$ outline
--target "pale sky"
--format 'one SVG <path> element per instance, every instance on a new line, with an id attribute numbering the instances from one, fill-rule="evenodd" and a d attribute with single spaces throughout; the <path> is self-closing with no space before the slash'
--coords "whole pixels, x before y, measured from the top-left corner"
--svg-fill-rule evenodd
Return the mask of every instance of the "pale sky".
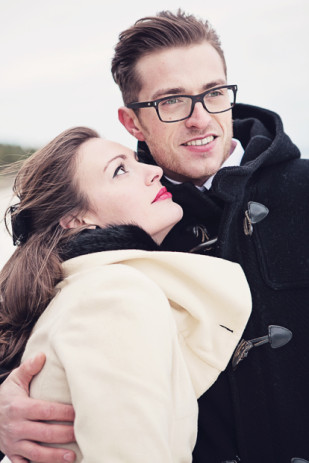
<path id="1" fill-rule="evenodd" d="M 309 143 L 306 135 L 308 123 L 309 99 L 309 53 L 309 0 L 303 0 L 223 0 L 216 2 L 205 0 L 158 0 L 154 2 L 133 0 L 127 2 L 98 0 L 0 0 L 0 143 L 16 143 L 25 146 L 41 146 L 65 129 L 77 125 L 85 125 L 94 128 L 102 135 L 135 148 L 136 142 L 117 121 L 117 109 L 122 103 L 119 91 L 111 76 L 110 63 L 119 32 L 131 25 L 138 18 L 166 9 L 176 11 L 178 7 L 209 20 L 219 33 L 225 51 L 228 68 L 228 82 L 239 86 L 238 101 L 263 106 L 276 111 L 281 115 L 286 130 L 296 144 L 305 152 L 303 156 L 309 157 Z"/>
<path id="2" fill-rule="evenodd" d="M 120 93 L 111 76 L 110 63 L 119 32 L 133 24 L 136 19 L 167 9 L 175 11 L 180 7 L 186 11 L 209 20 L 220 35 L 228 66 L 228 82 L 239 86 L 238 102 L 260 105 L 281 114 L 286 131 L 301 149 L 304 157 L 309 157 L 309 143 L 307 138 L 309 102 L 308 84 L 309 80 L 309 0 L 220 0 L 215 7 L 213 0 L 157 0 L 153 2 L 142 0 L 131 0 L 127 2 L 104 0 L 0 0 L 0 143 L 14 143 L 29 146 L 40 147 L 67 128 L 78 125 L 86 125 L 95 129 L 102 135 L 136 149 L 135 139 L 129 135 L 117 120 L 117 109 L 122 103 Z M 0 220 L 0 268 L 13 250 L 11 239 L 4 231 L 4 225 Z M 0 189 L 0 214 L 1 218 L 10 198 L 10 189 Z"/>

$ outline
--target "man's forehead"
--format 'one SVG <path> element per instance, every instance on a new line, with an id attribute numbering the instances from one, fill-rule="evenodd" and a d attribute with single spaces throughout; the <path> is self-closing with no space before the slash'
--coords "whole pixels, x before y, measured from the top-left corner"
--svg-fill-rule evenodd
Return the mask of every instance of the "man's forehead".
<path id="1" fill-rule="evenodd" d="M 222 59 L 216 50 L 207 42 L 201 42 L 203 43 L 186 46 L 169 48 L 151 53 L 144 56 L 136 63 L 136 71 L 140 79 L 141 85 L 140 97 L 153 100 L 169 94 L 192 93 L 201 92 L 217 85 L 222 85 L 226 83 L 225 73 Z"/>

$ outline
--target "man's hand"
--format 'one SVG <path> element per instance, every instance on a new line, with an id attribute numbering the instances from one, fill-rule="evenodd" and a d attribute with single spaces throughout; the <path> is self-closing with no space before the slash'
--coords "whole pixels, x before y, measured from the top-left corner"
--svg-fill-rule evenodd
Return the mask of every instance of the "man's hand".
<path id="1" fill-rule="evenodd" d="M 74 452 L 70 450 L 41 446 L 33 441 L 58 444 L 71 442 L 75 440 L 73 426 L 37 422 L 51 420 L 73 422 L 74 418 L 74 411 L 72 406 L 33 399 L 29 398 L 29 384 L 33 377 L 42 369 L 45 362 L 45 354 L 38 354 L 37 356 L 24 362 L 21 366 L 13 371 L 0 387 L 0 450 L 7 455 L 13 463 L 25 463 L 28 459 L 40 463 L 55 463 L 72 462 L 76 459 Z"/>

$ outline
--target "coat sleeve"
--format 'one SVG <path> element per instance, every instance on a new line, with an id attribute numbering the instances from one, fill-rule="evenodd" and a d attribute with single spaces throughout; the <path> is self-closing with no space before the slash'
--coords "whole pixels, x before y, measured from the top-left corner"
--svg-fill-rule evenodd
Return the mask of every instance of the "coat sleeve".
<path id="1" fill-rule="evenodd" d="M 72 301 L 66 317 L 58 327 L 53 336 L 53 347 L 65 371 L 76 415 L 75 424 L 75 435 L 82 454 L 84 463 L 119 462 L 133 463 L 168 462 L 172 461 L 169 444 L 172 412 L 171 379 L 172 345 L 173 327 L 168 300 L 157 286 L 138 271 L 126 266 L 108 266 L 108 271 L 93 272 L 71 286 Z"/>

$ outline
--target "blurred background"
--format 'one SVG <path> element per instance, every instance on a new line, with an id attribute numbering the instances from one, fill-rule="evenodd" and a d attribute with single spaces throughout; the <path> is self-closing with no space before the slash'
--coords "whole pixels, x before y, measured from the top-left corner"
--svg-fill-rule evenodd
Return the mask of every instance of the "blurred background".
<path id="1" fill-rule="evenodd" d="M 301 150 L 304 157 L 309 157 L 309 142 L 306 135 L 309 103 L 309 54 L 307 48 L 309 44 L 309 0 L 260 0 L 256 3 L 245 0 L 222 0 L 215 6 L 212 0 L 157 0 L 153 3 L 137 0 L 131 0 L 122 5 L 105 0 L 0 0 L 0 164 L 3 147 L 12 154 L 3 158 L 7 162 L 14 159 L 14 154 L 38 148 L 67 128 L 77 125 L 85 125 L 93 128 L 103 135 L 134 148 L 137 144 L 117 120 L 117 109 L 122 103 L 120 93 L 110 74 L 110 63 L 119 32 L 133 24 L 137 18 L 153 14 L 164 9 L 176 11 L 179 7 L 211 22 L 220 35 L 228 67 L 228 82 L 239 85 L 238 101 L 261 106 L 274 110 L 281 115 L 286 131 Z M 10 200 L 10 180 L 0 175 L 0 268 L 13 250 L 10 237 L 4 232 L 3 213 Z"/>

